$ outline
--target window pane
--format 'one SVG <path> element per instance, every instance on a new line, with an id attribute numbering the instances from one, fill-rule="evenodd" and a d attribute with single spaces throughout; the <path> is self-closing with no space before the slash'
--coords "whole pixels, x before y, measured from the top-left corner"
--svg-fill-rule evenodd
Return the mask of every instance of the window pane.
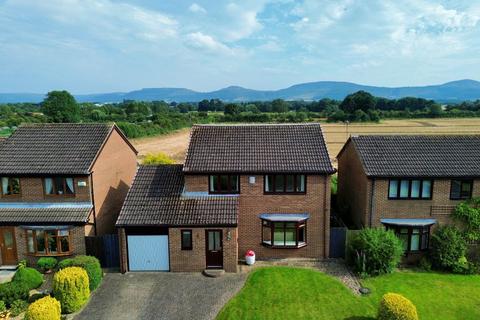
<path id="1" fill-rule="evenodd" d="M 59 195 L 63 195 L 65 191 L 64 192 L 64 187 L 63 182 L 64 184 L 64 179 L 60 177 L 55 177 L 54 180 L 56 190 L 56 194 Z"/>
<path id="2" fill-rule="evenodd" d="M 269 175 L 266 175 L 265 178 L 265 191 L 268 192 L 272 192 L 274 190 L 273 187 L 273 176 Z"/>
<path id="3" fill-rule="evenodd" d="M 284 176 L 282 175 L 276 175 L 275 178 L 275 191 L 278 192 L 283 192 L 284 190 Z"/>
<path id="4" fill-rule="evenodd" d="M 228 190 L 228 176 L 226 175 L 221 175 L 219 176 L 220 182 L 219 190 L 216 191 L 225 192 Z"/>
<path id="5" fill-rule="evenodd" d="M 389 187 L 389 197 L 392 198 L 397 198 L 398 190 L 398 180 L 390 180 Z"/>
<path id="6" fill-rule="evenodd" d="M 61 252 L 68 252 L 70 251 L 69 244 L 69 238 L 67 237 L 61 237 L 60 240 L 61 248 Z"/>
<path id="7" fill-rule="evenodd" d="M 28 252 L 30 253 L 34 253 L 35 251 L 34 246 L 33 231 L 31 230 L 27 230 L 27 242 Z"/>
<path id="8" fill-rule="evenodd" d="M 420 248 L 420 233 L 418 229 L 413 229 L 412 232 L 411 241 L 411 245 L 410 250 L 413 251 L 418 251 Z"/>
<path id="9" fill-rule="evenodd" d="M 268 221 L 263 221 L 262 231 L 263 237 L 262 235 L 263 242 L 271 245 L 271 230 L 270 225 L 266 222 Z"/>
<path id="10" fill-rule="evenodd" d="M 53 193 L 53 179 L 51 178 L 45 178 L 44 182 L 45 194 L 50 195 L 54 194 Z"/>
<path id="11" fill-rule="evenodd" d="M 424 249 L 428 249 L 428 241 L 429 235 L 428 233 L 424 233 L 422 236 L 421 247 L 422 251 Z"/>
<path id="12" fill-rule="evenodd" d="M 430 198 L 431 196 L 431 181 L 429 180 L 423 180 L 422 183 L 423 184 L 422 189 L 422 198 Z"/>
<path id="13" fill-rule="evenodd" d="M 297 180 L 296 192 L 305 192 L 305 175 L 300 175 L 296 176 Z"/>
<path id="14" fill-rule="evenodd" d="M 274 245 L 284 245 L 284 224 L 281 222 L 278 222 L 274 223 Z"/>
<path id="15" fill-rule="evenodd" d="M 419 198 L 420 196 L 420 191 L 421 181 L 419 180 L 412 180 L 411 183 L 411 198 Z"/>
<path id="16" fill-rule="evenodd" d="M 221 239 L 219 230 L 214 232 L 215 236 L 215 250 L 221 250 Z"/>
<path id="17" fill-rule="evenodd" d="M 300 228 L 299 226 L 298 235 L 298 241 L 299 243 L 304 242 L 305 242 L 306 237 L 305 236 L 305 226 L 301 226 Z"/>
<path id="18" fill-rule="evenodd" d="M 470 181 L 464 181 L 461 186 L 461 197 L 465 199 L 468 198 L 470 198 L 471 192 L 471 186 L 472 186 Z"/>
<path id="19" fill-rule="evenodd" d="M 406 251 L 408 250 L 408 234 L 399 234 L 398 237 L 402 242 L 403 246 L 403 250 Z"/>
<path id="20" fill-rule="evenodd" d="M 74 182 L 73 178 L 66 178 L 65 181 L 65 193 L 71 195 L 75 194 L 74 193 Z"/>
<path id="21" fill-rule="evenodd" d="M 36 231 L 37 253 L 45 253 L 45 235 L 44 231 Z"/>
<path id="22" fill-rule="evenodd" d="M 451 198 L 456 199 L 460 198 L 461 188 L 461 181 L 457 180 L 452 180 L 451 183 Z"/>
<path id="23" fill-rule="evenodd" d="M 215 238 L 214 232 L 208 232 L 208 250 L 213 251 L 214 249 L 214 236 Z"/>
<path id="24" fill-rule="evenodd" d="M 409 181 L 407 180 L 401 180 L 400 185 L 400 198 L 407 198 L 409 195 Z"/>
<path id="25" fill-rule="evenodd" d="M 192 235 L 191 231 L 182 231 L 182 244 L 181 242 L 182 249 L 187 248 L 189 248 L 188 249 L 192 247 Z"/>
<path id="26" fill-rule="evenodd" d="M 233 176 L 231 176 L 231 188 L 233 192 L 238 192 L 239 190 L 239 176 L 235 175 Z"/>
<path id="27" fill-rule="evenodd" d="M 48 247 L 49 253 L 50 253 L 54 254 L 57 253 L 57 244 L 56 231 L 47 231 Z"/>
<path id="28" fill-rule="evenodd" d="M 286 223 L 285 234 L 285 245 L 288 246 L 295 246 L 296 244 L 296 224 L 294 223 Z"/>
<path id="29" fill-rule="evenodd" d="M 287 175 L 286 178 L 286 192 L 294 192 L 294 176 L 292 175 Z"/>
<path id="30" fill-rule="evenodd" d="M 2 194 L 4 195 L 8 195 L 9 193 L 9 179 L 6 177 L 2 177 Z"/>

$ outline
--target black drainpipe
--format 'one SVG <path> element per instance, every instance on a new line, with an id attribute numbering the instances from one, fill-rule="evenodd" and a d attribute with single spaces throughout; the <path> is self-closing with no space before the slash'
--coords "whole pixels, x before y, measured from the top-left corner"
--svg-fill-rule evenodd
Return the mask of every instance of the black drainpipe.
<path id="1" fill-rule="evenodd" d="M 94 235 L 97 236 L 97 231 L 96 214 L 96 210 L 94 194 L 93 174 L 93 170 L 90 175 L 90 184 L 91 198 L 93 206 L 94 227 Z"/>
<path id="2" fill-rule="evenodd" d="M 374 203 L 375 185 L 375 178 L 372 178 L 372 188 L 370 196 L 370 207 L 369 222 L 369 226 L 371 229 L 372 225 L 373 215 L 374 207 Z"/>

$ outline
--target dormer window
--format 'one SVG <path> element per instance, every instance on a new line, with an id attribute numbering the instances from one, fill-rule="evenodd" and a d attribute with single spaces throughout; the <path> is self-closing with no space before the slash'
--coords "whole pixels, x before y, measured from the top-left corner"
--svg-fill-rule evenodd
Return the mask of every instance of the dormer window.
<path id="1" fill-rule="evenodd" d="M 19 196 L 20 194 L 20 180 L 19 178 L 11 177 L 2 177 L 2 186 L 1 184 L 2 192 L 2 196 Z"/>
<path id="2" fill-rule="evenodd" d="M 239 194 L 239 175 L 209 175 L 209 193 L 214 194 Z"/>
<path id="3" fill-rule="evenodd" d="M 74 179 L 70 177 L 49 177 L 44 179 L 44 189 L 45 195 L 50 196 L 75 196 Z"/>

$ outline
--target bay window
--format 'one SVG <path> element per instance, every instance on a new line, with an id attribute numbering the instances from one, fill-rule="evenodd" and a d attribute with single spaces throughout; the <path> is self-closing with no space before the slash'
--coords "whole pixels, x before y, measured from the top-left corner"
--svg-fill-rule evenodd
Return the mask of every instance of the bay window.
<path id="1" fill-rule="evenodd" d="M 453 200 L 459 200 L 470 199 L 472 195 L 473 184 L 473 180 L 452 180 L 451 182 L 450 199 Z"/>
<path id="2" fill-rule="evenodd" d="M 48 177 L 44 179 L 44 191 L 45 195 L 52 196 L 75 196 L 74 179 L 70 177 Z"/>
<path id="3" fill-rule="evenodd" d="M 275 175 L 265 175 L 264 180 L 264 193 L 269 194 L 283 193 L 292 194 L 304 194 L 306 186 L 306 175 L 290 174 L 277 174 Z"/>
<path id="4" fill-rule="evenodd" d="M 274 221 L 262 220 L 262 244 L 266 246 L 277 248 L 297 248 L 302 247 L 306 245 L 306 221 L 299 221 L 295 222 L 287 221 Z"/>
<path id="5" fill-rule="evenodd" d="M 429 179 L 390 179 L 389 182 L 388 199 L 408 199 L 412 200 L 419 199 L 431 199 L 432 195 L 432 187 L 433 181 Z"/>
<path id="6" fill-rule="evenodd" d="M 28 253 L 33 255 L 50 256 L 54 256 L 67 255 L 71 253 L 71 246 L 70 231 L 67 229 L 27 229 L 26 232 L 27 243 L 27 247 Z"/>
<path id="7" fill-rule="evenodd" d="M 386 225 L 387 230 L 393 230 L 399 239 L 402 240 L 403 246 L 405 253 L 409 253 L 423 251 L 427 250 L 429 246 L 430 226 L 408 226 Z"/>
<path id="8" fill-rule="evenodd" d="M 239 194 L 239 175 L 209 175 L 209 193 L 216 194 Z"/>
<path id="9" fill-rule="evenodd" d="M 19 196 L 20 194 L 20 180 L 19 178 L 11 177 L 1 177 L 1 182 L 2 196 Z"/>

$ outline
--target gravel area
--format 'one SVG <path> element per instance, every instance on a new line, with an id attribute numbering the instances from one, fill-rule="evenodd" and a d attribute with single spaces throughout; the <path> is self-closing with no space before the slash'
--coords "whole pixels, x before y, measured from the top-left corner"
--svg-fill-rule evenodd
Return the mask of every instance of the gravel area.
<path id="1" fill-rule="evenodd" d="M 107 274 L 101 285 L 93 294 L 87 306 L 76 316 L 74 320 L 106 320 L 139 319 L 145 320 L 154 319 L 214 319 L 224 304 L 242 288 L 247 276 L 246 274 L 226 274 L 218 278 L 209 278 L 197 273 L 128 273 L 124 275 L 115 273 Z"/>

